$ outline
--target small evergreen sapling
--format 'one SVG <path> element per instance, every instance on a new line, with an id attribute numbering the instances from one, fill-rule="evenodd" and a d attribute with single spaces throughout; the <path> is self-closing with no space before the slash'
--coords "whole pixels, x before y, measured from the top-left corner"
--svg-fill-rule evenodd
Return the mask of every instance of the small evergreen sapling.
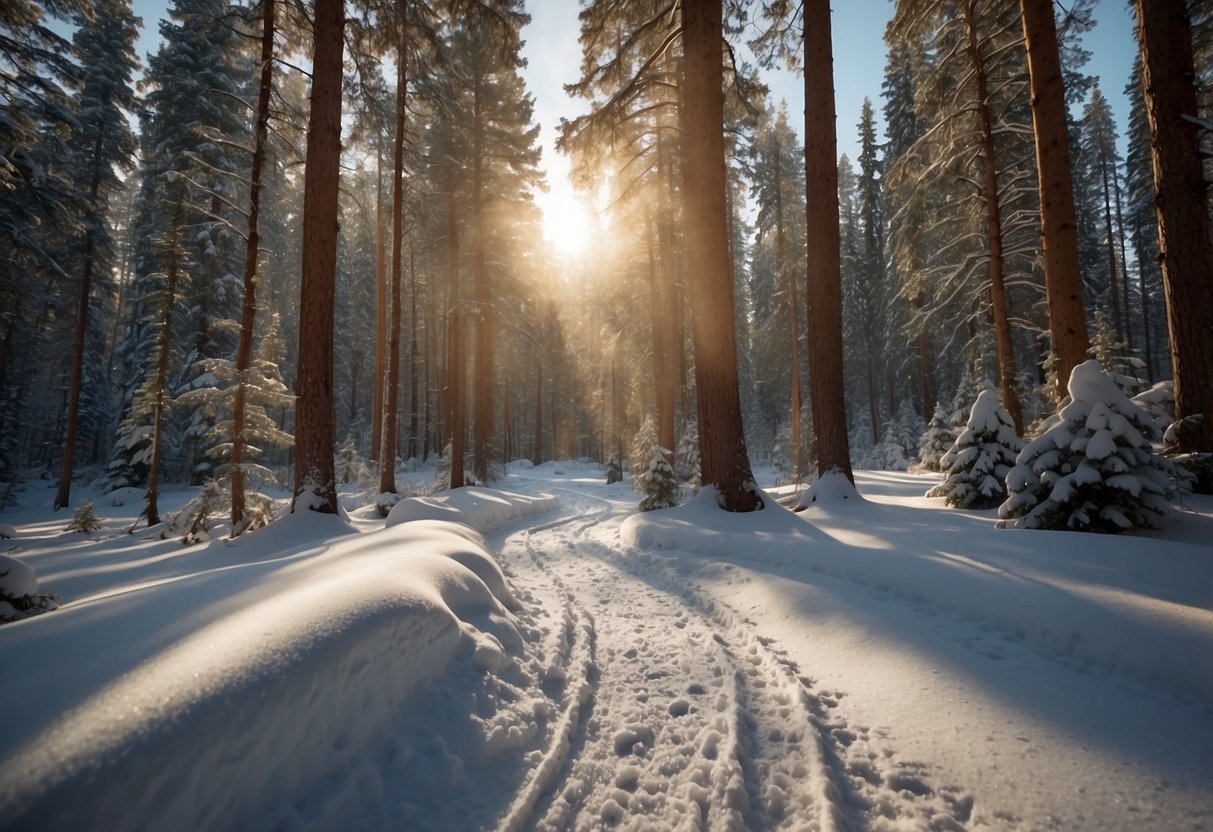
<path id="1" fill-rule="evenodd" d="M 670 452 L 655 443 L 652 447 L 651 459 L 648 468 L 641 478 L 641 489 L 646 496 L 639 505 L 641 511 L 675 507 L 678 503 L 678 486 L 673 469 L 667 459 Z"/>
<path id="2" fill-rule="evenodd" d="M 1004 480 L 1024 442 L 1015 432 L 1011 418 L 1002 405 L 998 392 L 990 386 L 980 393 L 971 411 L 965 428 L 940 460 L 940 465 L 945 474 L 944 481 L 927 492 L 926 497 L 944 497 L 948 505 L 969 509 L 986 509 L 996 507 L 1006 496 Z"/>
<path id="3" fill-rule="evenodd" d="M 1153 453 L 1152 442 L 1158 439 L 1158 429 L 1152 417 L 1125 395 L 1114 379 L 1103 373 L 1098 361 L 1092 359 L 1074 368 L 1069 381 L 1069 400 L 1047 424 L 1046 431 L 1023 448 L 1007 478 L 1009 496 L 999 509 L 999 527 L 1114 532 L 1155 525 L 1155 521 L 1171 509 L 1167 497 L 1175 467 L 1171 461 Z"/>
<path id="4" fill-rule="evenodd" d="M 643 472 L 646 471 L 650 456 L 651 449 L 658 444 L 658 439 L 656 423 L 653 417 L 650 415 L 645 417 L 640 429 L 634 438 L 629 453 L 629 461 L 632 474 L 634 490 L 638 492 L 642 491 Z"/>
<path id="5" fill-rule="evenodd" d="M 608 485 L 623 481 L 622 468 L 618 454 L 612 452 L 608 457 L 606 464 L 606 482 Z"/>
<path id="6" fill-rule="evenodd" d="M 103 522 L 97 514 L 94 504 L 88 500 L 83 500 L 78 507 L 65 531 L 88 534 L 98 531 L 103 528 Z"/>
<path id="7" fill-rule="evenodd" d="M 931 419 L 918 444 L 918 452 L 921 464 L 925 468 L 932 471 L 941 471 L 941 460 L 955 441 L 957 434 L 953 428 L 947 415 L 941 406 L 937 404 Z"/>
<path id="8" fill-rule="evenodd" d="M 696 490 L 701 485 L 701 464 L 699 446 L 699 438 L 697 428 L 692 425 L 688 425 L 679 441 L 675 460 L 676 468 L 675 473 L 679 482 L 690 483 Z"/>

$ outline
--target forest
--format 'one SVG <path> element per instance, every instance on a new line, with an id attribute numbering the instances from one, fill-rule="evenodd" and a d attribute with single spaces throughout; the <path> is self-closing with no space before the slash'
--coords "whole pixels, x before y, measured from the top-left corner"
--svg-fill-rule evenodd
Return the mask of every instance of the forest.
<path id="1" fill-rule="evenodd" d="M 384 494 L 397 494 L 396 468 L 441 459 L 449 487 L 489 482 L 508 460 L 614 456 L 644 467 L 654 443 L 698 466 L 729 509 L 754 508 L 748 459 L 777 466 L 795 480 L 833 469 L 901 467 L 916 460 L 927 426 L 967 412 L 986 380 L 993 382 L 1019 436 L 1032 435 L 1065 395 L 1070 370 L 1092 355 L 1132 393 L 1169 381 L 1156 398 L 1177 422 L 1176 451 L 1213 451 L 1213 427 L 1200 419 L 1213 397 L 1206 152 L 1212 16 L 1205 3 L 1139 3 L 1141 49 L 1131 79 L 1086 76 L 1080 36 L 1092 26 L 1092 3 L 899 1 L 884 37 L 889 51 L 879 106 L 866 101 L 859 125 L 835 125 L 827 4 L 590 2 L 581 11 L 582 70 L 569 92 L 587 101 L 588 113 L 560 124 L 559 150 L 570 156 L 577 185 L 601 206 L 593 252 L 562 258 L 543 242 L 534 195 L 545 186 L 532 101 L 519 73 L 525 12 L 519 0 L 258 2 L 175 0 L 145 68 L 133 52 L 139 25 L 127 0 L 16 2 L 3 15 L 3 129 L 0 502 L 11 503 L 26 477 L 57 477 L 57 506 L 69 506 L 73 480 L 146 488 L 148 524 L 156 525 L 161 483 L 215 484 L 229 494 L 234 530 L 269 519 L 261 485 L 280 483 L 321 495 L 311 507 L 334 511 L 337 461 L 366 466 Z M 803 135 L 728 41 L 748 31 L 757 60 L 802 70 L 806 91 Z M 1101 82 L 1123 84 L 1132 105 L 1125 158 Z M 858 130 L 859 158 L 836 158 L 837 129 Z M 49 15 L 70 23 L 70 41 L 48 27 Z"/>

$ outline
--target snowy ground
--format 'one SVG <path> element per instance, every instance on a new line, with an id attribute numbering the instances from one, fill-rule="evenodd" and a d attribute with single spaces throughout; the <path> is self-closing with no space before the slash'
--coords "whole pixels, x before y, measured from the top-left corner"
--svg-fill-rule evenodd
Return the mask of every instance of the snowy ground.
<path id="1" fill-rule="evenodd" d="M 629 484 L 606 486 L 595 466 L 512 466 L 500 489 L 400 504 L 386 523 L 360 507 L 344 521 L 295 516 L 237 540 L 187 548 L 141 531 L 127 535 L 138 505 L 114 506 L 93 494 L 107 528 L 89 537 L 61 532 L 68 518 L 49 511 L 53 490 L 31 487 L 24 506 L 0 517 L 18 533 L 0 547 L 36 568 L 43 592 L 59 592 L 62 610 L 0 627 L 0 828 L 381 829 L 1213 829 L 1213 499 L 1193 498 L 1156 533 L 1119 537 L 993 529 L 993 512 L 961 512 L 920 496 L 934 480 L 905 474 L 859 473 L 862 502 L 822 499 L 798 516 L 777 507 L 744 518 L 725 515 L 697 500 L 679 509 L 638 515 Z M 348 495 L 351 509 L 375 496 Z"/>

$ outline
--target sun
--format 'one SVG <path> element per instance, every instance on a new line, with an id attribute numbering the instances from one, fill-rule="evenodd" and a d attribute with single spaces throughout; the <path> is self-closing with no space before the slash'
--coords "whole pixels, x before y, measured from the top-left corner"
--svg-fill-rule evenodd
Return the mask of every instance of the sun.
<path id="1" fill-rule="evenodd" d="M 554 187 L 548 193 L 542 194 L 538 200 L 543 215 L 542 228 L 544 239 L 548 246 L 568 258 L 574 258 L 584 254 L 591 237 L 591 232 L 595 224 L 591 209 L 586 201 L 567 187 L 561 188 Z"/>

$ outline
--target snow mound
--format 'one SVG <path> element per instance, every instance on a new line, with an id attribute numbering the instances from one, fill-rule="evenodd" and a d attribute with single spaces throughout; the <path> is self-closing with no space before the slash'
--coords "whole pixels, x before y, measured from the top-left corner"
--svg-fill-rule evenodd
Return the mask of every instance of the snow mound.
<path id="1" fill-rule="evenodd" d="M 19 596 L 35 595 L 38 591 L 38 580 L 34 569 L 29 566 L 23 561 L 7 555 L 0 555 L 0 595 Z"/>
<path id="2" fill-rule="evenodd" d="M 14 526 L 7 524 L 0 524 L 0 539 L 12 539 L 17 536 L 17 532 Z"/>
<path id="3" fill-rule="evenodd" d="M 755 547 L 749 535 L 761 535 L 764 540 L 774 535 L 805 536 L 808 527 L 770 495 L 760 490 L 764 508 L 759 511 L 740 513 L 725 512 L 719 506 L 717 489 L 712 486 L 706 486 L 685 505 L 656 512 L 646 512 L 628 517 L 621 525 L 620 536 L 625 544 L 643 549 L 686 549 L 701 555 L 759 557 L 766 555 L 766 550 Z"/>
<path id="4" fill-rule="evenodd" d="M 429 497 L 415 497 L 402 500 L 393 507 L 386 519 L 387 527 L 418 520 L 442 520 L 464 523 L 483 534 L 490 534 L 512 522 L 548 512 L 559 508 L 559 502 L 551 495 L 532 496 L 478 487 L 466 487 Z"/>
<path id="5" fill-rule="evenodd" d="M 0 696 L 0 817 L 14 828 L 83 829 L 104 818 L 107 829 L 192 829 L 277 828 L 282 807 L 271 804 L 279 795 L 331 793 L 334 780 L 355 780 L 357 788 L 340 790 L 356 800 L 375 800 L 374 778 L 361 778 L 367 748 L 378 742 L 385 727 L 401 720 L 411 693 L 463 663 L 494 671 L 508 665 L 523 643 L 507 607 L 514 603 L 478 535 L 460 526 L 428 521 L 333 539 L 299 557 L 282 557 L 208 572 L 69 607 L 25 625 L 0 629 L 0 649 L 7 665 L 43 668 L 39 674 L 7 674 Z M 150 633 L 157 638 L 114 639 L 116 633 Z"/>
<path id="6" fill-rule="evenodd" d="M 802 495 L 796 510 L 799 511 L 817 505 L 824 506 L 857 505 L 863 501 L 853 483 L 842 473 L 836 470 L 829 472 L 812 483 Z"/>

